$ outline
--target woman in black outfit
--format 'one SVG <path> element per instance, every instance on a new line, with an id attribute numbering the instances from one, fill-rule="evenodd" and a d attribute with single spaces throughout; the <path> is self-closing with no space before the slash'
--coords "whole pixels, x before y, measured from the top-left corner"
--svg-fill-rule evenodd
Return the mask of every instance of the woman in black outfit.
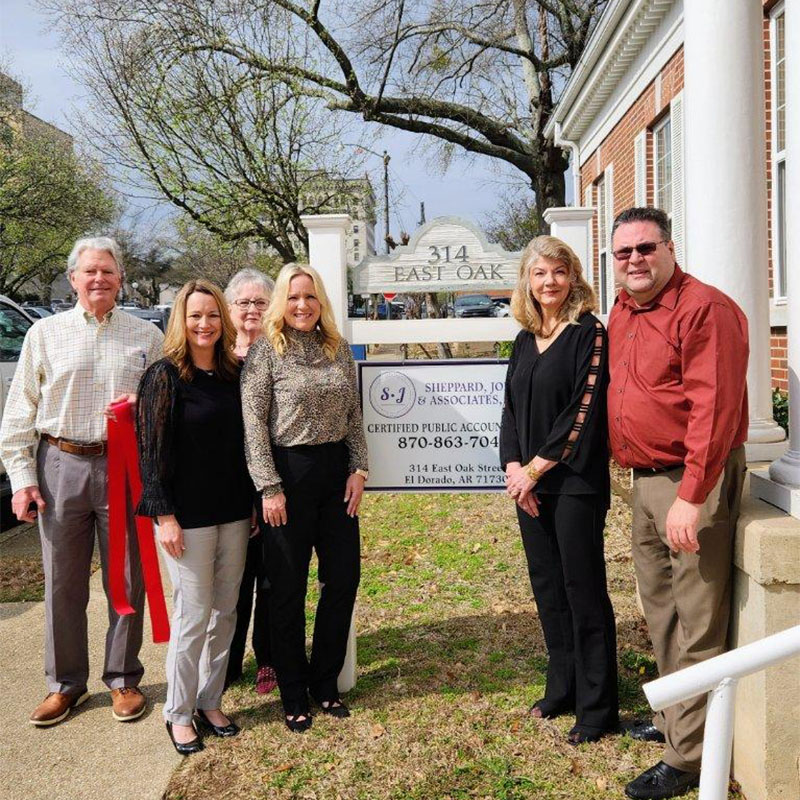
<path id="1" fill-rule="evenodd" d="M 136 514 L 153 517 L 173 587 L 174 606 L 166 667 L 167 695 L 163 713 L 174 748 L 184 756 L 204 747 L 194 726 L 195 720 L 217 736 L 235 736 L 240 730 L 220 710 L 230 643 L 236 620 L 236 605 L 251 525 L 253 487 L 246 468 L 239 384 L 239 365 L 233 350 L 236 335 L 221 291 L 207 280 L 192 280 L 177 294 L 164 343 L 165 357 L 148 368 L 140 383 L 137 407 L 137 434 L 143 491 Z"/>
<path id="2" fill-rule="evenodd" d="M 543 719 L 574 712 L 577 721 L 567 737 L 570 744 L 594 741 L 618 725 L 615 621 L 606 586 L 603 533 L 610 497 L 607 442 L 606 395 L 608 380 L 606 331 L 592 312 L 596 305 L 593 291 L 583 278 L 581 266 L 573 250 L 555 237 L 539 236 L 530 242 L 522 256 L 518 283 L 512 298 L 512 312 L 523 328 L 515 340 L 507 374 L 505 405 L 502 418 L 500 452 L 508 493 L 515 501 L 530 578 L 549 654 L 545 695 L 531 707 L 532 716 Z"/>
<path id="3" fill-rule="evenodd" d="M 312 725 L 308 693 L 317 701 L 323 713 L 342 718 L 350 714 L 338 695 L 337 678 L 344 662 L 349 629 L 360 576 L 359 524 L 357 514 L 367 476 L 367 454 L 353 358 L 348 344 L 338 331 L 320 276 L 309 266 L 288 264 L 280 271 L 265 322 L 265 335 L 251 346 L 242 375 L 242 393 L 248 464 L 255 486 L 262 494 L 263 514 L 270 527 L 265 532 L 265 564 L 270 587 L 269 600 L 272 654 L 288 728 L 301 734 Z M 310 660 L 306 657 L 305 600 L 311 551 L 317 551 L 322 588 L 315 618 L 313 643 Z"/>

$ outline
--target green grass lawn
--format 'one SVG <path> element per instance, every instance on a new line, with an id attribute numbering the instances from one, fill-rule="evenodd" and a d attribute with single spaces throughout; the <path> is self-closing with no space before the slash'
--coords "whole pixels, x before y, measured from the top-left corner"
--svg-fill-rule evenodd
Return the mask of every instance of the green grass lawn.
<path id="1" fill-rule="evenodd" d="M 575 718 L 537 722 L 525 711 L 543 692 L 546 651 L 530 589 L 513 505 L 502 495 L 367 495 L 361 517 L 363 575 L 356 612 L 359 675 L 357 686 L 346 698 L 354 716 L 342 721 L 316 715 L 312 729 L 302 737 L 286 730 L 277 693 L 265 699 L 254 692 L 252 662 L 243 684 L 231 688 L 222 705 L 245 729 L 237 739 L 209 741 L 205 751 L 182 762 L 165 796 L 170 800 L 208 798 L 419 800 L 591 798 L 621 798 L 626 782 L 659 759 L 660 748 L 615 735 L 593 745 L 569 746 L 564 739 Z M 648 707 L 639 686 L 656 675 L 645 626 L 636 608 L 629 542 L 629 508 L 616 499 L 609 515 L 606 546 L 610 590 L 617 617 L 622 711 L 625 722 L 648 716 Z M 309 620 L 317 594 L 309 595 Z"/>

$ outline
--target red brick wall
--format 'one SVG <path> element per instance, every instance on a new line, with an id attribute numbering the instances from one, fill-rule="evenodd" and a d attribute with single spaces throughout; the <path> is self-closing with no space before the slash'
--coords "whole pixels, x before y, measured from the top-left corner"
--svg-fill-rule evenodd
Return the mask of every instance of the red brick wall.
<path id="1" fill-rule="evenodd" d="M 787 337 L 787 328 L 773 328 L 771 338 L 771 356 L 772 386 L 788 392 Z"/>
<path id="2" fill-rule="evenodd" d="M 634 153 L 634 139 L 643 128 L 647 128 L 646 147 L 647 175 L 646 197 L 649 204 L 654 203 L 653 146 L 652 127 L 669 107 L 670 102 L 684 87 L 683 48 L 681 47 L 660 72 L 661 86 L 661 107 L 656 108 L 655 82 L 651 83 L 634 102 L 629 110 L 585 162 L 581 169 L 581 203 L 585 195 L 585 187 L 593 185 L 609 165 L 613 165 L 613 197 L 609 198 L 615 215 L 625 208 L 633 205 L 635 200 Z M 764 64 L 767 131 L 768 227 L 771 223 L 772 202 L 771 145 L 771 121 L 770 28 L 768 17 L 764 21 Z M 772 386 L 787 390 L 788 380 L 786 353 L 786 328 L 774 328 L 771 337 Z M 597 220 L 595 215 L 592 225 L 594 289 L 599 295 Z M 769 235 L 769 286 L 772 293 L 772 243 Z M 593 190 L 592 204 L 596 206 L 596 196 Z"/>

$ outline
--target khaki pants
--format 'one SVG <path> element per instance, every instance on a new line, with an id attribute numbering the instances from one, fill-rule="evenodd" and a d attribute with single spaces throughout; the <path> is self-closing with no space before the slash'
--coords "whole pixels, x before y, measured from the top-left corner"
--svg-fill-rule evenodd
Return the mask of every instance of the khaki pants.
<path id="1" fill-rule="evenodd" d="M 181 725 L 191 725 L 194 709 L 209 710 L 219 709 L 227 666 L 230 645 L 236 622 L 236 607 L 246 554 L 250 525 L 249 519 L 199 528 L 183 529 L 185 550 L 179 560 L 164 553 L 164 558 L 173 586 L 173 609 L 170 638 L 166 661 L 167 693 L 163 714 L 166 721 Z"/>
<path id="2" fill-rule="evenodd" d="M 698 529 L 699 553 L 671 552 L 666 540 L 666 515 L 677 495 L 684 468 L 655 473 L 644 470 L 634 470 L 632 550 L 641 597 L 660 676 L 666 675 L 718 655 L 725 651 L 731 602 L 732 551 L 745 469 L 744 447 L 739 447 L 730 453 L 721 476 L 700 510 Z M 676 704 L 655 715 L 653 723 L 666 736 L 665 762 L 678 769 L 697 772 L 700 768 L 707 696 L 703 694 L 687 702 Z"/>

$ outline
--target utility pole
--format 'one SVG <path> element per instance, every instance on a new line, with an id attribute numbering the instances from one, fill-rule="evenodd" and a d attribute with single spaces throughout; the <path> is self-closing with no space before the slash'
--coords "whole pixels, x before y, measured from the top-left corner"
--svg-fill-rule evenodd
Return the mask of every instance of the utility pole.
<path id="1" fill-rule="evenodd" d="M 390 234 L 389 215 L 389 177 L 388 166 L 391 158 L 385 149 L 383 152 L 384 178 L 384 209 L 385 231 L 385 246 L 386 254 L 390 254 L 389 238 Z"/>

